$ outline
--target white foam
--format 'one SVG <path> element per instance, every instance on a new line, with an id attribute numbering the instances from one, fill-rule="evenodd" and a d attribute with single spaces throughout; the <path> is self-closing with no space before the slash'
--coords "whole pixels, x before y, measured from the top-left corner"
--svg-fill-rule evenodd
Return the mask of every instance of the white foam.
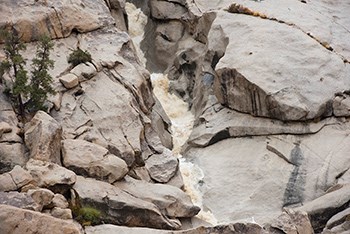
<path id="1" fill-rule="evenodd" d="M 200 190 L 200 185 L 202 184 L 204 177 L 203 171 L 197 166 L 183 158 L 181 154 L 181 148 L 186 142 L 191 133 L 193 127 L 194 117 L 192 113 L 189 110 L 188 104 L 177 96 L 168 92 L 169 88 L 169 82 L 167 76 L 163 74 L 157 74 L 153 73 L 151 76 L 152 83 L 154 87 L 154 93 L 161 103 L 165 111 L 169 117 L 172 123 L 173 149 L 174 155 L 178 157 L 180 162 L 179 166 L 184 180 L 185 191 L 191 198 L 193 203 L 202 208 L 197 217 L 205 221 L 214 225 L 218 223 L 214 216 L 210 211 L 204 211 L 203 208 L 202 198 L 203 196 Z M 147 18 L 140 9 L 138 9 L 131 3 L 126 3 L 126 11 L 128 15 L 129 29 L 129 33 L 134 43 L 141 61 L 145 64 L 146 60 L 140 48 L 140 43 L 144 35 L 144 28 L 147 23 Z"/>

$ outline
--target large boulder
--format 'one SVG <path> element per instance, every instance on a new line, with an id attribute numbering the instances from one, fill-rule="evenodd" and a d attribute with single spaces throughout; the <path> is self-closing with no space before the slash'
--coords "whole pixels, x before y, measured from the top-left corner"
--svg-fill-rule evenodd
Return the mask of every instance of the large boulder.
<path id="1" fill-rule="evenodd" d="M 142 181 L 136 180 L 126 176 L 125 180 L 115 183 L 114 185 L 132 195 L 145 201 L 150 202 L 154 204 L 166 215 L 170 217 L 193 217 L 199 212 L 200 208 L 192 204 L 190 197 L 186 194 L 180 189 L 173 186 L 161 184 L 153 184 Z"/>
<path id="2" fill-rule="evenodd" d="M 41 211 L 42 207 L 42 206 L 35 201 L 30 194 L 25 193 L 13 192 L 0 192 L 0 205 L 8 205 L 14 207 L 16 207 L 28 210 Z"/>
<path id="3" fill-rule="evenodd" d="M 326 224 L 328 220 L 329 220 L 335 215 L 348 207 L 350 200 L 350 184 L 346 184 L 341 188 L 335 191 L 333 191 L 305 204 L 301 207 L 295 208 L 295 210 L 307 212 L 310 218 L 313 229 L 317 232 L 322 231 Z M 333 221 L 330 221 L 328 227 L 334 226 L 334 223 L 332 226 Z M 334 217 L 334 219 L 338 218 Z"/>
<path id="4" fill-rule="evenodd" d="M 69 1 L 42 1 L 30 2 L 19 0 L 20 1 L 3 2 L 1 12 L 4 16 L 0 22 L 0 26 L 3 28 L 9 27 L 11 24 L 20 34 L 23 41 L 31 41 L 39 39 L 43 35 L 48 35 L 52 38 L 61 38 L 69 36 L 73 31 L 77 31 L 83 33 L 95 30 L 105 26 L 112 25 L 114 21 L 105 2 L 101 0 L 96 1 L 88 0 L 80 0 L 73 3 Z M 16 14 L 12 14 L 14 9 L 17 9 Z"/>
<path id="5" fill-rule="evenodd" d="M 51 216 L 32 211 L 17 208 L 12 206 L 4 205 L 0 205 L 0 223 L 1 231 L 4 233 L 22 234 L 25 233 L 35 233 L 42 234 L 47 233 L 58 234 L 62 233 L 73 234 L 79 234 L 83 233 L 82 229 L 80 225 L 71 221 L 67 221 L 55 218 Z"/>
<path id="6" fill-rule="evenodd" d="M 75 183 L 76 179 L 76 174 L 72 171 L 53 163 L 38 160 L 30 159 L 26 165 L 26 168 L 32 176 L 35 181 L 39 187 L 48 188 L 54 191 L 58 191 L 62 192 L 68 189 Z"/>
<path id="7" fill-rule="evenodd" d="M 124 177 L 128 171 L 128 167 L 125 161 L 114 155 L 108 153 L 108 150 L 99 145 L 95 144 L 82 140 L 75 140 L 67 139 L 62 142 L 62 148 L 63 162 L 64 166 L 72 170 L 78 174 L 86 176 L 93 177 L 97 179 L 105 180 L 110 183 L 112 183 Z"/>
<path id="8" fill-rule="evenodd" d="M 21 167 L 17 165 L 9 172 L 0 175 L 0 191 L 13 191 L 18 190 L 24 186 L 30 183 L 33 179 L 29 172 L 25 170 Z"/>
<path id="9" fill-rule="evenodd" d="M 152 203 L 135 197 L 108 183 L 88 178 L 77 176 L 77 181 L 73 187 L 74 190 L 79 198 L 80 206 L 87 206 L 94 207 L 101 211 L 101 222 L 119 225 L 130 226 L 149 227 L 163 229 L 179 229 L 181 225 L 178 221 L 170 219 L 163 215 L 157 207 Z"/>
<path id="10" fill-rule="evenodd" d="M 61 144 L 62 128 L 59 123 L 46 113 L 42 111 L 38 111 L 29 123 L 25 127 L 25 142 L 30 151 L 30 158 L 51 162 L 61 165 L 60 154 Z"/>
<path id="11" fill-rule="evenodd" d="M 232 109 L 256 116 L 266 117 L 284 120 L 302 120 L 313 119 L 332 115 L 332 101 L 335 93 L 340 92 L 349 85 L 347 77 L 349 66 L 345 64 L 340 56 L 322 47 L 319 42 L 299 29 L 282 24 L 272 20 L 263 20 L 259 18 L 241 14 L 234 14 L 220 12 L 212 25 L 215 30 L 215 25 L 220 25 L 224 33 L 228 37 L 230 42 L 227 46 L 225 54 L 215 67 L 218 77 L 216 81 L 216 94 L 220 102 Z M 214 30 L 209 35 L 218 33 Z"/>
<path id="12" fill-rule="evenodd" d="M 166 183 L 167 182 L 175 175 L 178 169 L 178 159 L 174 156 L 170 150 L 166 149 L 165 148 L 162 154 L 155 154 L 146 160 L 146 167 L 149 173 L 151 178 L 158 182 Z"/>
<path id="13" fill-rule="evenodd" d="M 221 225 L 210 227 L 205 227 L 203 226 L 192 229 L 186 230 L 176 231 L 158 230 L 146 228 L 131 228 L 106 224 L 92 227 L 85 228 L 86 234 L 108 234 L 113 233 L 136 234 L 140 233 L 149 234 L 205 234 L 209 234 L 207 233 L 214 234 L 259 234 L 264 233 L 262 227 L 257 224 L 251 223 L 233 223 L 235 224 Z"/>

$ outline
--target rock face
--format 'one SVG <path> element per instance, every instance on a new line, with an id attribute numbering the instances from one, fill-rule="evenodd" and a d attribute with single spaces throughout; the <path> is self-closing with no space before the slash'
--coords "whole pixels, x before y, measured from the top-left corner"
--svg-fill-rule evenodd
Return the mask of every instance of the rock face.
<path id="1" fill-rule="evenodd" d="M 4 3 L 2 10 L 4 17 L 0 23 L 1 27 L 8 27 L 11 25 L 18 31 L 22 33 L 22 40 L 29 41 L 37 40 L 40 36 L 45 34 L 50 36 L 52 38 L 60 38 L 69 36 L 74 31 L 82 32 L 87 32 L 101 28 L 101 27 L 113 24 L 114 20 L 110 14 L 107 5 L 102 1 L 80 1 L 73 3 L 73 4 L 67 1 L 58 2 L 44 1 L 30 2 L 20 0 L 11 2 Z M 17 12 L 16 17 L 13 17 L 13 9 L 21 9 L 21 12 Z"/>
<path id="2" fill-rule="evenodd" d="M 78 174 L 96 178 L 97 179 L 105 180 L 112 183 L 124 177 L 128 171 L 126 163 L 121 159 L 114 155 L 108 153 L 108 150 L 98 145 L 82 140 L 64 140 L 62 143 L 63 164 L 68 168 L 73 170 Z"/>
<path id="3" fill-rule="evenodd" d="M 6 173 L 0 175 L 0 191 L 4 192 L 9 191 L 13 191 L 18 190 L 24 186 L 30 183 L 33 179 L 29 172 L 28 172 L 21 167 L 17 165 L 10 172 Z"/>
<path id="4" fill-rule="evenodd" d="M 48 113 L 40 111 L 23 128 L 5 91 L 4 77 L 0 77 L 0 197 L 0 233 L 83 233 L 79 225 L 62 219 L 79 219 L 80 208 L 94 208 L 100 212 L 99 222 L 106 225 L 85 228 L 86 233 L 250 233 L 345 233 L 349 232 L 350 134 L 350 78 L 350 51 L 348 2 L 312 1 L 245 1 L 167 0 L 127 1 L 123 0 L 31 1 L 16 0 L 2 3 L 0 9 L 0 27 L 19 34 L 27 46 L 24 56 L 29 67 L 35 53 L 36 40 L 43 34 L 49 35 L 55 43 L 51 56 L 55 61 L 55 68 L 50 71 L 57 94 L 47 98 Z M 197 193 L 185 186 L 186 191 L 210 214 L 222 225 L 211 227 L 198 227 L 195 221 L 188 223 L 189 230 L 167 231 L 173 229 L 187 228 L 187 222 L 200 211 L 182 190 L 171 185 L 183 187 L 179 167 L 179 160 L 172 154 L 171 122 L 153 92 L 149 72 L 166 72 L 170 80 L 170 90 L 188 103 L 195 117 L 193 131 L 182 152 L 185 159 L 197 167 L 188 175 Z M 74 67 L 67 62 L 68 54 L 77 49 L 89 52 L 93 60 Z M 141 46 L 147 61 L 141 58 L 137 40 L 130 39 L 146 24 Z M 135 10 L 131 2 L 141 8 L 131 18 L 126 15 L 127 11 Z M 146 227 L 168 230 L 136 229 L 130 227 Z M 190 176 L 197 171 L 201 175 L 199 180 Z M 141 20 L 140 27 L 134 27 L 131 22 Z M 0 51 L 0 62 L 7 56 Z M 249 223 L 255 220 L 260 224 Z"/>
<path id="5" fill-rule="evenodd" d="M 166 215 L 170 217 L 193 217 L 199 212 L 200 208 L 193 205 L 191 201 L 190 197 L 181 190 L 175 187 L 167 185 L 159 184 L 153 184 L 140 181 L 129 178 L 125 178 L 125 180 L 114 184 L 119 188 L 134 196 L 146 201 L 150 202 L 154 204 Z"/>
<path id="6" fill-rule="evenodd" d="M 188 1 L 184 4 L 172 1 L 154 1 L 150 3 L 150 16 L 153 20 L 148 25 L 146 37 L 141 45 L 148 57 L 147 66 L 154 71 L 167 71 L 171 82 L 170 89 L 189 103 L 196 118 L 193 131 L 183 152 L 185 158 L 201 168 L 204 176 L 197 186 L 203 196 L 203 208 L 212 212 L 219 222 L 231 222 L 235 220 L 249 220 L 253 217 L 260 223 L 269 222 L 279 215 L 283 207 L 306 204 L 323 195 L 334 186 L 349 183 L 348 137 L 349 131 L 349 121 L 346 117 L 349 112 L 348 98 L 349 76 L 349 42 L 341 38 L 349 36 L 347 16 L 341 9 L 349 3 L 330 4 L 324 1 L 318 2 L 297 1 L 292 3 L 284 0 L 277 6 L 270 1 L 230 1 L 210 2 L 202 0 Z M 284 215 L 279 222 L 286 223 L 300 219 L 304 220 L 305 216 L 288 217 Z M 291 227 L 285 226 L 281 231 L 294 233 L 298 231 L 298 225 Z M 176 9 L 188 9 L 171 11 L 162 5 L 178 4 Z M 319 222 L 325 225 L 334 213 Z M 323 200 L 324 206 L 330 209 L 334 205 Z M 315 227 L 312 217 L 313 230 L 322 231 L 323 226 Z M 305 233 L 312 232 L 310 226 L 303 226 Z M 339 230 L 345 230 L 346 223 L 339 225 Z M 153 42 L 157 49 L 149 49 Z M 328 20 L 330 16 L 334 17 L 334 21 Z M 313 211 L 306 211 L 309 216 Z M 166 52 L 158 53 L 159 49 Z"/>
<path id="7" fill-rule="evenodd" d="M 26 168 L 32 176 L 35 181 L 39 187 L 48 188 L 55 190 L 61 190 L 66 191 L 69 187 L 75 183 L 76 179 L 76 174 L 69 170 L 56 164 L 32 159 L 27 162 Z"/>
<path id="8" fill-rule="evenodd" d="M 39 111 L 25 127 L 25 142 L 27 146 L 30 150 L 30 158 L 46 161 L 55 163 L 59 165 L 61 164 L 60 157 L 61 142 L 62 129 L 59 123 L 55 121 L 52 117 L 43 111 Z"/>
<path id="9" fill-rule="evenodd" d="M 70 221 L 66 221 L 59 219 L 46 215 L 40 213 L 22 209 L 16 208 L 12 206 L 4 205 L 0 205 L 0 221 L 1 231 L 5 233 L 12 233 L 16 234 L 29 233 L 46 233 L 49 229 L 51 233 L 55 234 L 57 233 L 78 234 L 83 233 L 80 226 Z"/>
<path id="10" fill-rule="evenodd" d="M 0 85 L 0 120 L 1 124 L 0 131 L 0 173 L 10 172 L 16 165 L 24 166 L 28 159 L 25 155 L 25 149 L 23 144 L 23 140 L 16 134 L 18 129 L 17 125 L 18 121 L 15 113 L 8 99 L 3 92 L 5 88 Z"/>
<path id="11" fill-rule="evenodd" d="M 175 220 L 171 220 L 161 213 L 157 207 L 153 204 L 135 197 L 108 183 L 103 182 L 78 176 L 77 181 L 73 187 L 78 196 L 82 206 L 90 206 L 94 207 L 102 212 L 101 218 L 103 222 L 127 226 L 131 226 L 150 227 L 162 229 L 178 229 L 181 224 Z"/>

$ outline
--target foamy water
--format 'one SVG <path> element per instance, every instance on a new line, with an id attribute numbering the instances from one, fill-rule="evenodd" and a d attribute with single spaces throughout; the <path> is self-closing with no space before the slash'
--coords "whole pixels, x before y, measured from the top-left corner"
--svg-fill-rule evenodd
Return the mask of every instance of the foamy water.
<path id="1" fill-rule="evenodd" d="M 191 133 L 194 121 L 194 116 L 189 110 L 188 104 L 183 101 L 182 99 L 175 95 L 169 93 L 169 82 L 166 74 L 151 74 L 151 78 L 154 89 L 154 93 L 159 100 L 172 123 L 173 148 L 172 151 L 175 156 L 179 158 L 179 166 L 184 182 L 184 190 L 191 198 L 194 204 L 202 208 L 200 212 L 196 217 L 214 225 L 217 224 L 217 221 L 211 212 L 203 210 L 203 195 L 200 190 L 200 187 L 203 181 L 204 177 L 203 171 L 196 165 L 188 161 L 180 154 L 182 146 L 185 144 Z M 140 9 L 137 9 L 132 3 L 126 3 L 126 11 L 128 15 L 129 23 L 129 34 L 133 41 L 142 62 L 145 65 L 146 61 L 140 48 L 140 43 L 144 34 L 144 28 L 147 22 L 147 16 L 144 15 Z"/>

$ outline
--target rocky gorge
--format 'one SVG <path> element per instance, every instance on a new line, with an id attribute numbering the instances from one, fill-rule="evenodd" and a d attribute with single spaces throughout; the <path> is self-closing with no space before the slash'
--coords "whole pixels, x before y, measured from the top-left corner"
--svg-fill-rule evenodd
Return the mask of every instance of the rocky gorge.
<path id="1" fill-rule="evenodd" d="M 267 233 L 306 234 L 310 233 L 343 234 L 350 233 L 350 39 L 350 3 L 346 1 L 282 0 L 278 1 L 264 0 L 207 1 L 203 0 L 56 0 L 0 0 L 0 29 L 15 29 L 28 48 L 23 54 L 28 64 L 33 58 L 37 41 L 44 33 L 51 38 L 54 46 L 51 56 L 56 65 L 50 72 L 56 93 L 47 100 L 48 112 L 38 111 L 26 124 L 17 116 L 9 99 L 4 92 L 6 80 L 10 80 L 11 72 L 3 75 L 0 85 L 0 233 L 106 233 L 186 233 L 191 234 L 214 233 Z M 73 66 L 67 62 L 68 55 L 77 48 L 90 53 L 93 61 Z M 0 61 L 6 57 L 0 44 Z"/>

